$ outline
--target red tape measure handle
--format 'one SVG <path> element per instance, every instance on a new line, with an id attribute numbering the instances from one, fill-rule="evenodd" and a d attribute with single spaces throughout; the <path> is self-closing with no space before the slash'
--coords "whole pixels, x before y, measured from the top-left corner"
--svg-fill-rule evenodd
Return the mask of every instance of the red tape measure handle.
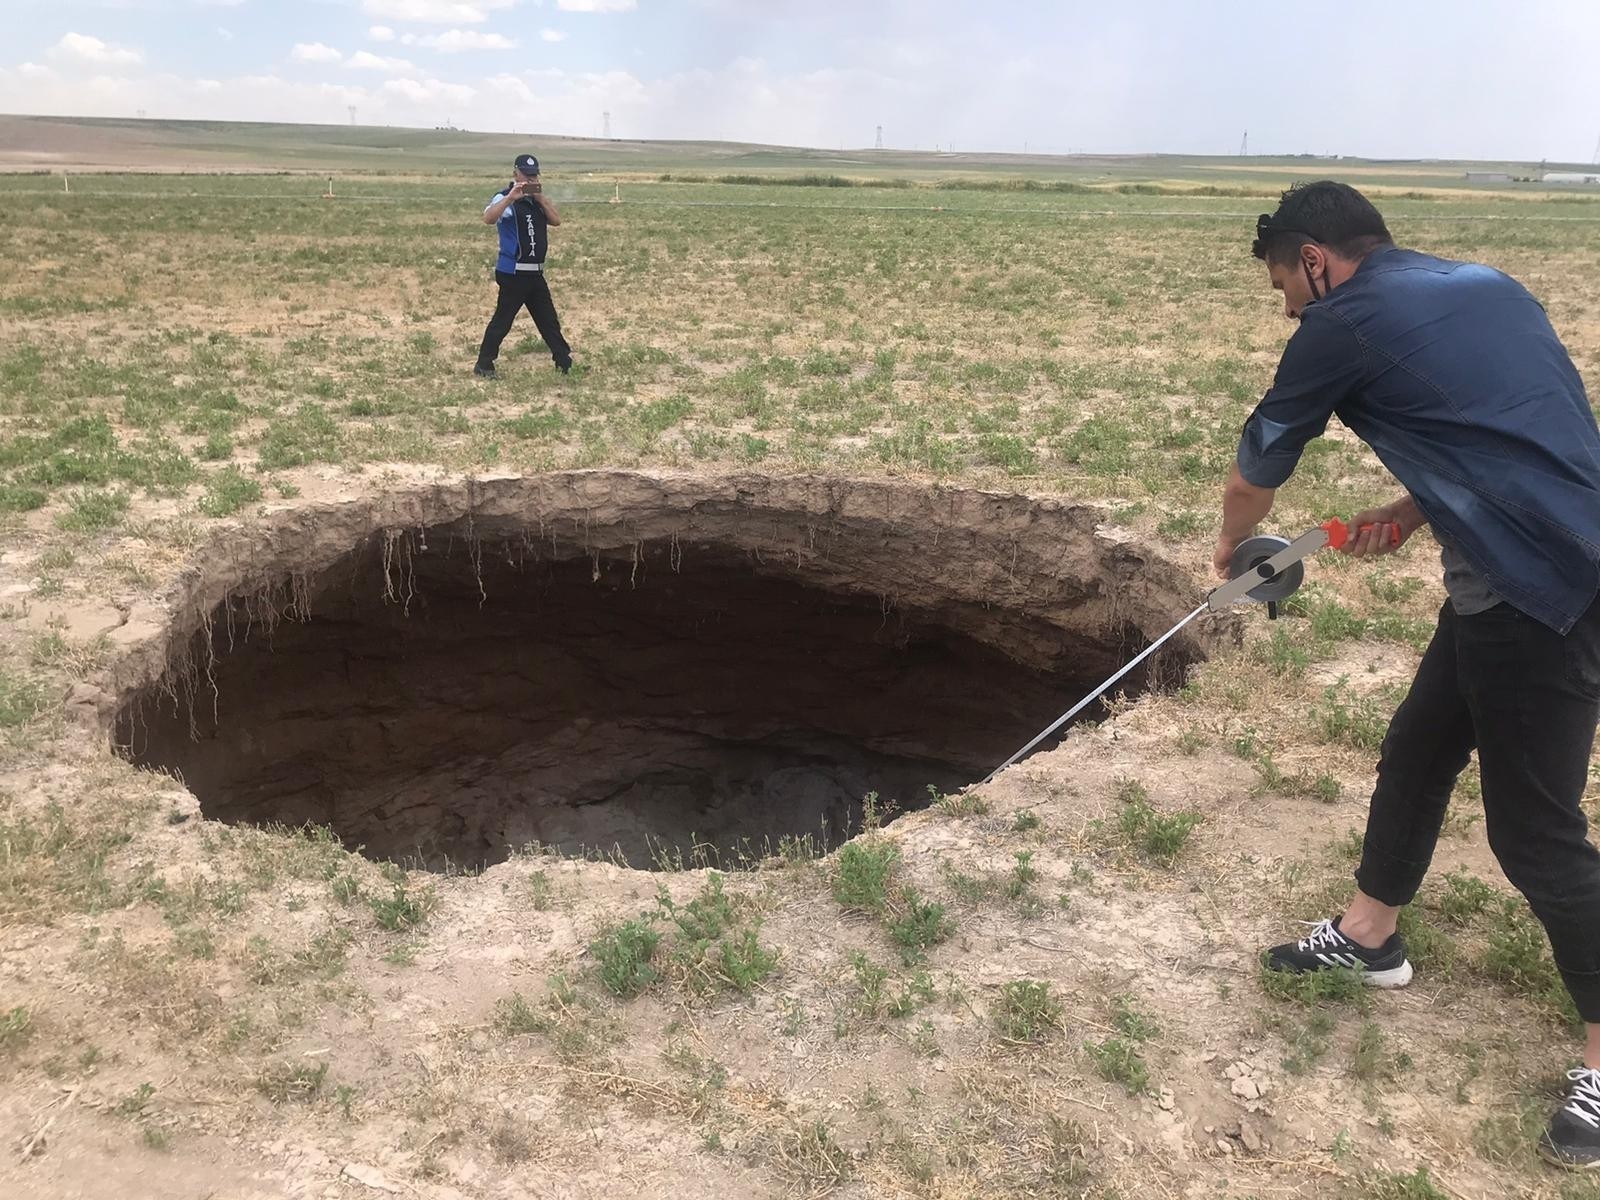
<path id="1" fill-rule="evenodd" d="M 1348 541 L 1351 527 L 1335 516 L 1321 526 L 1328 533 L 1328 545 L 1334 549 L 1342 549 Z M 1400 533 L 1398 524 L 1390 524 L 1390 544 L 1397 547 L 1400 543 Z M 1357 532 L 1365 532 L 1373 527 L 1371 523 L 1360 525 Z"/>

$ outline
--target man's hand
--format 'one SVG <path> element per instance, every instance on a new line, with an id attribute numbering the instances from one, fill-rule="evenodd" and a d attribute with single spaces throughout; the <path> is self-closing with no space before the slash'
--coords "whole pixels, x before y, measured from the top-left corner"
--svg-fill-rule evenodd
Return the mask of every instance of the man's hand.
<path id="1" fill-rule="evenodd" d="M 1271 511 L 1276 489 L 1253 485 L 1244 480 L 1235 463 L 1224 491 L 1221 526 L 1213 559 L 1214 572 L 1223 580 L 1230 578 L 1229 568 L 1233 554 L 1239 545 L 1254 532 L 1257 526 Z"/>
<path id="2" fill-rule="evenodd" d="M 1350 522 L 1351 534 L 1341 552 L 1354 557 L 1379 556 L 1395 552 L 1426 521 L 1410 496 L 1406 495 L 1390 504 L 1366 510 L 1356 514 Z"/>
<path id="3" fill-rule="evenodd" d="M 1231 565 L 1233 556 L 1243 539 L 1234 539 L 1224 536 L 1219 536 L 1214 553 L 1213 562 L 1214 571 L 1218 578 L 1225 580 L 1231 579 Z"/>

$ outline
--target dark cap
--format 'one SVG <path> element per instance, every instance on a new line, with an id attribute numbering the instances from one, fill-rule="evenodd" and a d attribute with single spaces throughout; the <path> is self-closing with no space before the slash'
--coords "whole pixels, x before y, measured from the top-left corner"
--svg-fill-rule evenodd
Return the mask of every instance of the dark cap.
<path id="1" fill-rule="evenodd" d="M 527 176 L 539 175 L 539 164 L 537 158 L 530 154 L 524 154 L 516 157 L 513 165 L 515 170 Z"/>

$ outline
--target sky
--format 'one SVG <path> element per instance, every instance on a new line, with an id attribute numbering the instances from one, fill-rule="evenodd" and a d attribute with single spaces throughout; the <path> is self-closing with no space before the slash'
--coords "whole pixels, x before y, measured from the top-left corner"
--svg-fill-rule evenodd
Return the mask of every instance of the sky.
<path id="1" fill-rule="evenodd" d="M 1245 0 L 1036 1 L 913 0 L 0 0 L 0 113 L 310 122 L 397 125 L 598 137 L 636 138 L 714 139 L 839 148 L 872 147 L 880 125 L 887 148 L 1006 152 L 1236 154 L 1247 132 L 1250 153 L 1591 162 L 1600 132 L 1600 0 L 1347 0 L 1323 5 Z"/>

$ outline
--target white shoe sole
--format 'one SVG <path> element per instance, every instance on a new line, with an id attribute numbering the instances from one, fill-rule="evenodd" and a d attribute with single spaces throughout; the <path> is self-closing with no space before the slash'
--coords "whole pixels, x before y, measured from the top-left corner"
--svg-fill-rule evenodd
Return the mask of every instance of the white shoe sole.
<path id="1" fill-rule="evenodd" d="M 1542 1138 L 1537 1146 L 1537 1154 L 1543 1161 L 1567 1171 L 1577 1173 L 1600 1172 L 1600 1160 L 1577 1161 L 1566 1157 L 1553 1149 Z"/>
<path id="2" fill-rule="evenodd" d="M 1384 970 L 1365 970 L 1360 973 L 1361 981 L 1368 986 L 1386 989 L 1393 989 L 1405 987 L 1412 981 L 1414 970 L 1409 960 L 1405 960 L 1398 967 Z"/>

